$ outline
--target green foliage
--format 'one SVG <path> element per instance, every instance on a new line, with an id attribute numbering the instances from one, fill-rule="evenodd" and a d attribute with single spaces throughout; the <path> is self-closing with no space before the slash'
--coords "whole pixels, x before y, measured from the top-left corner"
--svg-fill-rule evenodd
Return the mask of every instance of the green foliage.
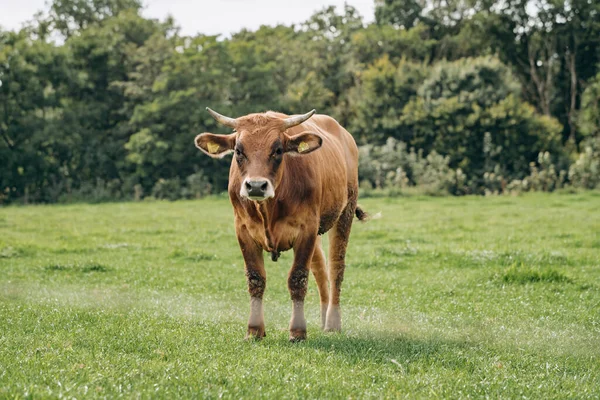
<path id="1" fill-rule="evenodd" d="M 187 177 L 185 181 L 183 182 L 177 177 L 170 179 L 160 179 L 156 182 L 151 191 L 152 198 L 162 200 L 175 200 L 183 198 L 191 199 L 195 198 L 196 199 L 201 198 L 210 194 L 212 190 L 212 186 L 206 176 L 202 172 L 198 172 Z"/>
<path id="2" fill-rule="evenodd" d="M 588 85 L 582 95 L 581 108 L 578 121 L 581 134 L 585 136 L 600 136 L 600 72 Z"/>
<path id="3" fill-rule="evenodd" d="M 406 143 L 389 138 L 384 146 L 367 145 L 360 147 L 359 168 L 361 187 L 367 190 L 371 188 L 380 189 L 395 189 L 400 192 L 412 186 L 419 186 L 421 192 L 429 195 L 462 194 L 467 192 L 466 177 L 460 169 L 454 170 L 449 167 L 449 158 L 440 155 L 434 151 L 424 157 L 422 150 L 416 151 L 413 147 L 408 152 Z"/>
<path id="4" fill-rule="evenodd" d="M 331 103 L 334 98 L 335 94 L 325 87 L 324 82 L 320 81 L 315 72 L 311 71 L 301 81 L 292 83 L 288 86 L 286 95 L 283 99 L 287 108 L 294 110 L 309 110 L 313 108 L 320 109 L 324 109 Z"/>
<path id="5" fill-rule="evenodd" d="M 152 189 L 152 196 L 157 199 L 175 200 L 181 197 L 181 192 L 182 188 L 181 183 L 179 178 L 168 179 L 164 179 L 160 178 L 156 183 Z"/>
<path id="6" fill-rule="evenodd" d="M 420 17 L 426 2 L 421 0 L 410 0 L 406 1 L 390 0 L 375 0 L 375 19 L 378 24 L 387 24 L 408 29 L 414 26 Z"/>
<path id="7" fill-rule="evenodd" d="M 593 188 L 597 153 L 588 151 L 582 140 L 599 135 L 599 65 L 600 9 L 597 2 L 560 0 L 541 5 L 532 0 L 519 0 L 506 3 L 414 0 L 377 0 L 374 23 L 366 25 L 353 7 L 325 7 L 297 26 L 264 26 L 255 31 L 242 30 L 229 38 L 181 35 L 170 17 L 162 21 L 142 17 L 140 0 L 53 0 L 45 13 L 40 13 L 21 31 L 0 33 L 0 203 L 43 202 L 115 199 L 141 199 L 145 196 L 188 198 L 226 190 L 228 163 L 203 156 L 193 145 L 193 138 L 204 131 L 227 132 L 203 111 L 207 105 L 233 117 L 271 109 L 295 115 L 314 108 L 335 118 L 353 134 L 358 143 L 384 146 L 389 137 L 401 141 L 441 176 L 460 169 L 468 178 L 465 189 L 427 184 L 425 192 L 480 193 L 502 192 L 510 185 L 532 189 L 530 165 L 542 152 L 551 152 L 554 172 L 568 171 L 577 148 L 582 154 L 564 183 Z M 163 182 L 178 182 L 179 190 L 166 194 Z M 200 176 L 198 184 L 188 182 L 189 176 Z"/>
<path id="8" fill-rule="evenodd" d="M 563 188 L 566 176 L 566 171 L 562 170 L 559 172 L 556 171 L 555 166 L 551 159 L 550 152 L 539 153 L 538 157 L 537 166 L 534 162 L 530 163 L 530 174 L 527 179 L 530 189 L 536 191 L 552 191 Z"/>
<path id="9" fill-rule="evenodd" d="M 356 115 L 350 126 L 352 131 L 366 142 L 380 143 L 390 136 L 406 143 L 408 147 L 419 149 L 426 155 L 434 152 L 449 159 L 449 168 L 462 171 L 471 179 L 469 185 L 473 192 L 479 192 L 481 187 L 488 188 L 497 175 L 502 175 L 499 186 L 504 186 L 501 180 L 521 179 L 526 175 L 530 163 L 542 151 L 551 151 L 555 154 L 561 154 L 560 133 L 561 127 L 556 120 L 536 113 L 533 107 L 521 101 L 518 97 L 519 86 L 507 67 L 494 58 L 463 59 L 458 61 L 437 63 L 426 76 L 423 66 L 402 59 L 397 66 L 384 56 L 361 74 L 361 84 L 354 95 Z M 451 193 L 463 193 L 464 189 L 456 188 Z M 368 168 L 368 161 L 361 164 L 362 168 Z"/>
<path id="10" fill-rule="evenodd" d="M 402 122 L 403 109 L 416 94 L 419 87 L 425 78 L 425 69 L 423 65 L 404 60 L 400 61 L 398 65 L 394 64 L 386 55 L 360 74 L 361 83 L 352 95 L 351 104 L 356 113 L 350 124 L 350 129 L 361 142 L 382 143 L 390 136 L 403 141 L 409 141 L 414 133 Z"/>
<path id="11" fill-rule="evenodd" d="M 507 67 L 494 58 L 481 58 L 438 63 L 418 90 L 418 96 L 412 99 L 403 109 L 401 122 L 414 137 L 408 143 L 427 152 L 434 151 L 450 157 L 450 166 L 461 169 L 470 177 L 482 176 L 486 172 L 492 172 L 496 165 L 504 175 L 510 178 L 519 178 L 541 150 L 560 154 L 560 124 L 554 119 L 536 114 L 533 108 L 520 100 L 516 94 L 518 86 Z"/>
<path id="12" fill-rule="evenodd" d="M 537 163 L 533 162 L 530 163 L 530 174 L 522 179 L 516 179 L 507 184 L 503 177 L 499 176 L 502 182 L 502 187 L 493 194 L 497 194 L 502 192 L 513 193 L 518 193 L 528 191 L 540 191 L 551 192 L 564 187 L 567 179 L 567 171 L 563 170 L 557 171 L 555 165 L 549 152 L 541 152 L 538 156 Z"/>
<path id="13" fill-rule="evenodd" d="M 576 125 L 578 111 L 583 109 L 581 102 L 581 95 L 586 83 L 598 73 L 597 66 L 600 61 L 597 38 L 600 37 L 600 24 L 597 19 L 600 14 L 600 3 L 596 1 L 574 0 L 539 1 L 535 0 L 514 0 L 495 7 L 492 1 L 481 14 L 490 16 L 481 19 L 482 35 L 489 38 L 490 49 L 499 55 L 502 61 L 509 65 L 519 79 L 525 99 L 536 107 L 542 114 L 555 116 L 563 126 L 563 140 L 580 141 L 581 137 Z"/>
<path id="14" fill-rule="evenodd" d="M 137 11 L 141 9 L 141 2 L 138 0 L 54 0 L 51 4 L 50 19 L 56 29 L 65 36 L 68 37 L 106 19 L 117 16 L 120 12 L 130 10 Z"/>
<path id="15" fill-rule="evenodd" d="M 86 201 L 95 203 L 122 200 L 120 199 L 129 198 L 122 191 L 123 187 L 121 183 L 118 179 L 115 179 L 108 181 L 99 178 L 94 182 L 82 182 L 78 188 L 72 189 L 67 193 L 60 195 L 58 200 L 62 202 L 69 202 Z"/>
<path id="16" fill-rule="evenodd" d="M 600 136 L 590 138 L 582 144 L 583 150 L 578 156 L 577 160 L 572 164 L 569 170 L 569 178 L 575 188 L 576 187 L 586 189 L 600 188 Z"/>
<path id="17" fill-rule="evenodd" d="M 64 111 L 61 104 L 65 86 L 67 56 L 64 50 L 46 42 L 29 40 L 27 31 L 17 33 L 7 32 L 0 32 L 0 119 L 0 202 L 4 199 L 24 198 L 26 200 L 40 201 L 47 200 L 45 189 L 57 185 L 65 178 L 69 167 L 68 160 L 73 150 L 80 142 L 76 139 L 67 135 L 60 129 Z"/>
<path id="18" fill-rule="evenodd" d="M 380 25 L 372 24 L 363 29 L 356 32 L 352 37 L 352 51 L 357 61 L 367 67 L 382 57 L 382 53 L 396 63 L 403 59 L 425 61 L 429 60 L 437 42 L 431 37 L 428 27 L 423 24 L 420 24 L 409 30 L 400 30 L 388 25 Z"/>

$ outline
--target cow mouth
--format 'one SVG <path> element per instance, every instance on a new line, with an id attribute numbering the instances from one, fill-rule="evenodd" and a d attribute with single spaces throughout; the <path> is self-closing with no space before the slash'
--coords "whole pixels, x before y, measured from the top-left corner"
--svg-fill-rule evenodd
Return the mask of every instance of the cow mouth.
<path id="1" fill-rule="evenodd" d="M 271 196 L 267 196 L 263 197 L 259 196 L 246 196 L 246 198 L 250 200 L 259 202 L 267 200 L 273 197 Z"/>

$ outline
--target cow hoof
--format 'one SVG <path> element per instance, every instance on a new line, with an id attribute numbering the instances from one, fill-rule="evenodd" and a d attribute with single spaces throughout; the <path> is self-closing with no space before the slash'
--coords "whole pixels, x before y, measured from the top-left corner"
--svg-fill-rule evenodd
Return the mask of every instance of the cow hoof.
<path id="1" fill-rule="evenodd" d="M 324 329 L 325 332 L 341 332 L 341 321 L 333 321 L 329 320 L 327 321 L 326 321 Z"/>
<path id="2" fill-rule="evenodd" d="M 326 319 L 324 331 L 327 332 L 340 332 L 342 324 L 341 314 L 339 306 L 330 306 L 328 309 Z"/>
<path id="3" fill-rule="evenodd" d="M 245 337 L 245 340 L 249 340 L 253 339 L 256 340 L 260 340 L 266 336 L 265 330 L 264 327 L 248 327 L 247 333 Z"/>
<path id="4" fill-rule="evenodd" d="M 297 342 L 306 340 L 307 335 L 305 330 L 296 329 L 292 329 L 291 331 L 290 329 L 290 336 L 289 341 L 293 343 L 293 342 Z"/>

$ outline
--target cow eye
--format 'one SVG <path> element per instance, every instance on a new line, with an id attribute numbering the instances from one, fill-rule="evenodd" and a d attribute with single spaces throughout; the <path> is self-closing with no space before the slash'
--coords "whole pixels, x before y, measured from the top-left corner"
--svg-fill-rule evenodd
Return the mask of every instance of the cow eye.
<path id="1" fill-rule="evenodd" d="M 235 149 L 235 152 L 236 156 L 240 157 L 242 154 L 242 153 L 239 149 Z"/>
<path id="2" fill-rule="evenodd" d="M 281 148 L 277 148 L 274 153 L 274 155 L 277 155 L 278 156 L 282 154 L 283 152 Z"/>

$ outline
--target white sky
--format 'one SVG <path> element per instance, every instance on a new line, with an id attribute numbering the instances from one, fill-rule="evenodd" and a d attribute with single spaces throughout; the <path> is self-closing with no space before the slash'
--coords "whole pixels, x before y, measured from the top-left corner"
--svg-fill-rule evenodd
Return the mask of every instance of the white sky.
<path id="1" fill-rule="evenodd" d="M 169 14 L 173 16 L 177 25 L 181 27 L 181 33 L 187 35 L 193 35 L 197 33 L 212 34 L 223 34 L 228 35 L 244 28 L 255 30 L 262 25 L 275 25 L 281 23 L 288 25 L 305 21 L 316 11 L 320 10 L 329 5 L 336 5 L 340 11 L 345 2 L 354 6 L 363 17 L 365 22 L 371 22 L 374 17 L 374 0 L 218 0 L 144 0 L 145 8 L 142 15 L 152 18 L 164 19 Z M 31 19 L 37 11 L 47 9 L 46 0 L 0 0 L 0 25 L 4 29 L 19 29 L 23 23 Z"/>

